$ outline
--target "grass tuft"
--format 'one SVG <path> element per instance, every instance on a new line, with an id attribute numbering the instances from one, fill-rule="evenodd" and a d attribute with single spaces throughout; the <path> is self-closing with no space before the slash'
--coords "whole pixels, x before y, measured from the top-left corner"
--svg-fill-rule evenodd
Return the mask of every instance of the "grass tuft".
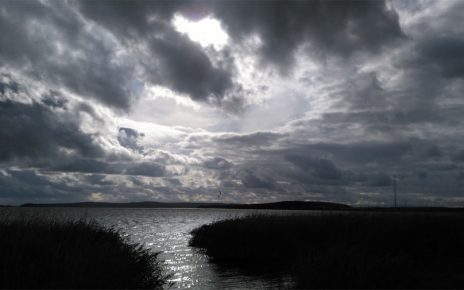
<path id="1" fill-rule="evenodd" d="M 458 288 L 464 288 L 464 215 L 459 214 L 423 213 L 404 213 L 324 213 L 317 215 L 275 216 L 252 216 L 220 221 L 200 227 L 192 231 L 191 246 L 202 248 L 216 263 L 231 264 L 247 269 L 251 267 L 261 269 L 265 272 L 284 272 L 294 277 L 297 288 Z"/>
<path id="2" fill-rule="evenodd" d="M 157 253 L 153 253 L 138 244 L 129 243 L 116 229 L 104 228 L 95 223 L 81 220 L 75 221 L 60 222 L 51 220 L 12 220 L 5 219 L 0 222 L 0 288 L 57 289 L 83 289 L 160 289 L 167 284 L 168 275 L 165 275 Z"/>

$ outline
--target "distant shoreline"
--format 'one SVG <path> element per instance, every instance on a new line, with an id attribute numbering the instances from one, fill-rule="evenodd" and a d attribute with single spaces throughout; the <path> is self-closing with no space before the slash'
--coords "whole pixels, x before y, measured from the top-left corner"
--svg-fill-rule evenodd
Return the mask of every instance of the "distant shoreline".
<path id="1" fill-rule="evenodd" d="M 286 201 L 270 203 L 250 204 L 217 203 L 192 203 L 184 202 L 174 203 L 152 202 L 145 202 L 114 203 L 102 202 L 89 202 L 67 203 L 45 203 L 41 204 L 27 203 L 20 206 L 21 207 L 72 207 L 95 208 L 210 208 L 233 209 L 266 209 L 289 210 L 336 210 L 351 209 L 352 207 L 343 204 L 326 202 L 304 201 Z"/>
<path id="2" fill-rule="evenodd" d="M 176 202 L 172 203 L 144 201 L 144 202 L 113 203 L 107 202 L 87 202 L 65 203 L 28 203 L 20 205 L 19 207 L 29 207 L 41 208 L 62 207 L 85 208 L 159 208 L 212 209 L 242 209 L 285 210 L 311 210 L 363 211 L 388 212 L 396 211 L 401 212 L 464 212 L 464 208 L 460 207 L 399 207 L 395 208 L 391 207 L 354 207 L 345 204 L 329 202 L 311 201 L 286 201 L 267 203 L 249 204 L 227 203 L 181 202 Z"/>

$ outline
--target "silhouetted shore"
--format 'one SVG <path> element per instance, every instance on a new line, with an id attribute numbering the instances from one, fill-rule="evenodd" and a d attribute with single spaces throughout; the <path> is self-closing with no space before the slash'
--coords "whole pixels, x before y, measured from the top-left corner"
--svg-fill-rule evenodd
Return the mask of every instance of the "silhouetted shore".
<path id="1" fill-rule="evenodd" d="M 157 253 L 153 253 L 139 245 L 129 243 L 118 234 L 117 230 L 103 228 L 93 223 L 81 221 L 57 222 L 50 220 L 33 221 L 29 220 L 5 220 L 0 221 L 0 288 L 5 289 L 78 289 L 161 289 L 163 285 L 167 284 L 167 277 L 163 272 Z"/>
<path id="2" fill-rule="evenodd" d="M 218 264 L 266 273 L 283 272 L 293 276 L 297 288 L 464 288 L 464 252 L 461 247 L 464 243 L 464 215 L 453 213 L 359 212 L 340 212 L 330 214 L 287 216 L 254 216 L 220 221 L 200 227 L 192 232 L 191 246 L 205 249 L 208 256 Z"/>
<path id="3" fill-rule="evenodd" d="M 340 203 L 313 201 L 284 201 L 268 203 L 245 204 L 233 203 L 218 203 L 196 202 L 162 202 L 145 201 L 141 202 L 129 202 L 125 203 L 115 202 L 88 202 L 66 203 L 29 203 L 23 204 L 19 207 L 55 207 L 88 208 L 206 208 L 229 209 L 258 209 L 281 210 L 311 210 L 344 211 L 367 212 L 443 212 L 460 212 L 464 213 L 464 208 L 460 207 L 397 207 L 355 207 Z"/>
<path id="4" fill-rule="evenodd" d="M 327 202 L 305 201 L 284 201 L 280 202 L 269 203 L 251 204 L 208 204 L 199 206 L 199 208 L 214 208 L 237 209 L 271 209 L 280 210 L 342 210 L 351 209 L 352 207 L 344 204 Z"/>
<path id="5" fill-rule="evenodd" d="M 212 203 L 190 202 L 177 202 L 169 203 L 145 201 L 143 202 L 113 203 L 105 202 L 90 202 L 68 203 L 51 203 L 37 204 L 29 203 L 21 205 L 21 207 L 74 207 L 97 208 L 213 208 L 236 209 L 267 209 L 290 210 L 337 210 L 350 209 L 351 207 L 347 205 L 337 203 L 309 201 L 286 201 L 270 203 L 250 204 L 224 203 Z"/>

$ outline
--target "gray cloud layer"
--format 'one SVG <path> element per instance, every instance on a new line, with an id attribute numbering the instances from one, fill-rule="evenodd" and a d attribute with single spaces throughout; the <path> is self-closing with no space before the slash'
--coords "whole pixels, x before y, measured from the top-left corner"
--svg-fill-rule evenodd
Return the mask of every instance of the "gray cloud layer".
<path id="1" fill-rule="evenodd" d="M 229 67 L 216 67 L 202 49 L 199 44 L 194 43 L 184 35 L 179 34 L 169 23 L 174 14 L 182 3 L 156 2 L 142 2 L 134 4 L 125 1 L 116 3 L 87 1 L 78 2 L 81 13 L 110 31 L 118 38 L 122 38 L 124 43 L 129 45 L 133 44 L 143 46 L 148 57 L 142 60 L 147 77 L 152 83 L 164 85 L 178 92 L 188 94 L 192 99 L 207 101 L 210 97 L 222 99 L 225 95 L 234 85 L 233 75 Z"/>
<path id="2" fill-rule="evenodd" d="M 396 13 L 387 11 L 383 2 L 329 2 L 319 1 L 285 3 L 277 1 L 261 3 L 201 2 L 130 2 L 78 1 L 69 6 L 65 3 L 17 2 L 2 2 L 2 13 L 0 19 L 1 38 L 0 59 L 3 64 L 20 70 L 55 87 L 64 87 L 80 95 L 92 97 L 117 108 L 127 109 L 134 97 L 131 86 L 136 76 L 154 84 L 159 84 L 188 95 L 195 100 L 217 103 L 228 94 L 242 98 L 241 86 L 235 81 L 233 59 L 224 59 L 214 63 L 201 47 L 186 36 L 177 32 L 170 23 L 174 14 L 192 10 L 195 5 L 204 5 L 221 20 L 234 41 L 240 41 L 255 32 L 264 41 L 258 53 L 264 62 L 275 64 L 280 71 L 287 71 L 293 62 L 293 55 L 299 46 L 308 42 L 320 52 L 334 53 L 346 56 L 356 51 L 377 51 L 385 44 L 402 37 Z M 127 49 L 128 54 L 122 56 L 114 47 Z"/>
<path id="3" fill-rule="evenodd" d="M 129 2 L 79 1 L 59 2 L 3 1 L 0 7 L 0 202 L 13 203 L 32 201 L 81 201 L 96 197 L 116 201 L 139 200 L 217 200 L 217 189 L 223 190 L 223 200 L 246 202 L 292 199 L 310 199 L 339 201 L 354 204 L 391 205 L 392 175 L 397 175 L 401 202 L 419 205 L 461 205 L 464 201 L 463 91 L 464 87 L 464 29 L 460 27 L 462 1 L 431 3 L 429 8 L 416 5 L 395 9 L 399 4 L 376 1 L 271 1 L 267 2 L 193 1 Z M 228 127 L 219 122 L 215 133 L 200 129 L 139 125 L 121 120 L 140 96 L 137 92 L 144 85 L 163 86 L 200 104 L 234 112 L 235 124 L 242 125 L 248 100 L 254 93 L 266 94 L 281 86 L 284 96 L 274 108 L 264 101 L 253 104 L 266 113 L 253 120 L 258 123 L 284 115 L 293 89 L 298 90 L 297 114 L 288 113 L 281 125 L 248 133 L 226 132 Z M 217 18 L 230 37 L 229 45 L 221 51 L 203 47 L 174 29 L 171 21 L 177 13 L 198 20 L 208 13 Z M 255 75 L 275 71 L 280 72 L 265 83 L 266 89 L 255 91 L 247 89 L 241 81 L 240 61 L 248 50 L 250 37 L 258 37 L 261 43 L 250 52 L 257 65 Z M 310 59 L 316 68 L 307 68 L 296 59 Z"/>
<path id="4" fill-rule="evenodd" d="M 104 154 L 103 149 L 98 146 L 91 134 L 87 134 L 82 132 L 71 116 L 67 115 L 56 114 L 52 109 L 43 103 L 24 104 L 12 101 L 0 102 L 0 121 L 2 125 L 0 128 L 0 145 L 2 149 L 0 153 L 0 160 L 5 161 L 11 161 L 15 159 L 29 158 L 30 159 L 52 158 L 60 156 L 61 150 L 68 150 L 80 155 L 91 158 L 97 158 Z"/>
<path id="5" fill-rule="evenodd" d="M 264 64 L 270 63 L 276 65 L 279 70 L 285 72 L 293 64 L 295 51 L 302 45 L 310 43 L 309 50 L 319 56 L 336 53 L 344 58 L 356 52 L 377 52 L 386 44 L 403 37 L 398 21 L 398 17 L 394 11 L 387 10 L 383 1 L 295 1 L 288 2 L 282 1 L 223 2 L 217 1 L 212 4 L 215 15 L 221 19 L 230 35 L 238 40 L 254 34 L 259 35 L 263 42 L 259 54 Z"/>

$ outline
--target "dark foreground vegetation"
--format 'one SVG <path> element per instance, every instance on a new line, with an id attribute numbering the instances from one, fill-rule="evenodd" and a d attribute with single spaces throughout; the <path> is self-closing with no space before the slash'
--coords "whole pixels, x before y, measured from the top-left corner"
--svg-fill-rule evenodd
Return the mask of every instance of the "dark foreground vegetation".
<path id="1" fill-rule="evenodd" d="M 464 288 L 464 215 L 455 213 L 427 213 L 385 212 L 379 213 L 357 212 L 342 213 L 296 216 L 251 216 L 229 220 L 220 221 L 200 227 L 192 232 L 191 246 L 203 248 L 213 261 L 222 265 L 240 267 L 245 270 L 251 268 L 270 273 L 284 272 L 294 277 L 296 288 Z"/>
<path id="2" fill-rule="evenodd" d="M 75 288 L 95 289 L 108 288 L 115 289 L 142 288 L 159 289 L 167 283 L 167 276 L 163 274 L 161 262 L 157 258 L 158 254 L 152 253 L 140 245 L 128 243 L 116 230 L 103 228 L 91 222 L 79 221 L 59 222 L 49 221 L 38 221 L 10 220 L 0 222 L 0 288 L 39 288 L 44 289 L 57 288 L 64 289 Z"/>

